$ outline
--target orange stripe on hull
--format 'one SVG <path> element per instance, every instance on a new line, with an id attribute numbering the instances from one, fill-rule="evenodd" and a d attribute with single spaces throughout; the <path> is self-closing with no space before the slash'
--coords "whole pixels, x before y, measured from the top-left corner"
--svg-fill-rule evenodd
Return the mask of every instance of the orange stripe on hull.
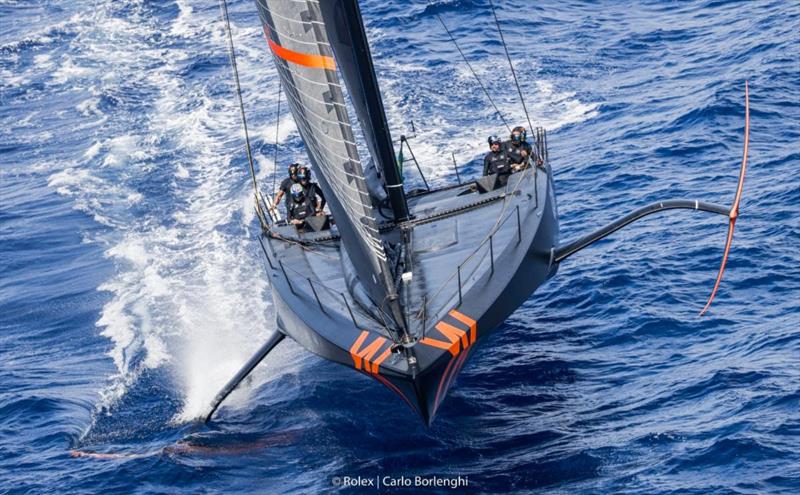
<path id="1" fill-rule="evenodd" d="M 462 323 L 468 326 L 470 330 L 470 342 L 474 343 L 476 339 L 476 330 L 477 328 L 476 321 L 460 312 L 454 309 L 449 312 L 450 316 Z"/>
<path id="2" fill-rule="evenodd" d="M 382 362 L 391 354 L 391 347 L 389 347 L 373 362 L 372 373 L 375 374 L 379 374 L 379 367 Z"/>
<path id="3" fill-rule="evenodd" d="M 378 374 L 372 376 L 385 386 L 396 393 L 398 395 L 413 409 L 418 409 L 406 396 L 399 388 L 392 383 L 386 378 Z"/>
<path id="4" fill-rule="evenodd" d="M 350 353 L 354 363 L 354 367 L 358 370 L 364 369 L 370 373 L 377 373 L 379 364 L 383 362 L 390 353 L 390 349 L 388 349 L 379 357 L 377 361 L 373 362 L 373 358 L 386 341 L 384 337 L 378 337 L 368 345 L 364 346 L 363 345 L 369 334 L 366 330 L 361 333 L 350 349 Z"/>
<path id="5" fill-rule="evenodd" d="M 464 331 L 445 322 L 438 322 L 435 327 L 449 342 L 445 342 L 427 337 L 422 340 L 422 342 L 433 346 L 448 350 L 453 356 L 457 356 L 462 348 L 466 348 L 469 346 L 468 337 Z M 459 339 L 463 345 L 463 347 L 459 345 Z"/>
<path id="6" fill-rule="evenodd" d="M 434 406 L 433 413 L 435 413 L 438 407 L 440 401 L 440 397 L 445 380 L 446 376 L 448 376 L 450 370 L 452 366 L 457 360 L 455 357 L 450 359 L 442 375 L 441 375 L 436 394 L 434 400 Z"/>
<path id="7" fill-rule="evenodd" d="M 434 405 L 433 414 L 435 414 L 438 410 L 440 403 L 442 391 L 446 391 L 450 388 L 451 383 L 462 367 L 469 353 L 469 349 L 456 358 L 452 358 L 440 379 L 436 395 L 434 401 Z"/>
<path id="8" fill-rule="evenodd" d="M 427 345 L 450 351 L 452 347 L 452 343 L 440 341 L 440 340 L 426 337 L 420 340 L 420 342 Z"/>
<path id="9" fill-rule="evenodd" d="M 267 41 L 274 54 L 283 60 L 307 67 L 330 70 L 335 70 L 335 63 L 333 58 L 327 56 L 308 54 L 297 52 L 283 47 L 272 41 L 267 35 Z"/>

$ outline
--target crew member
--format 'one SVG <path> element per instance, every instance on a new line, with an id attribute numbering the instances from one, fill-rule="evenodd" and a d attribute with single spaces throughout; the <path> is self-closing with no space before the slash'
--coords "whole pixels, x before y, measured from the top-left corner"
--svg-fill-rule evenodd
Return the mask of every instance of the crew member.
<path id="1" fill-rule="evenodd" d="M 492 174 L 507 175 L 511 173 L 509 158 L 508 154 L 502 149 L 502 141 L 498 136 L 493 135 L 488 138 L 488 142 L 490 147 L 490 152 L 485 156 L 484 160 L 483 175 L 486 176 Z"/>
<path id="2" fill-rule="evenodd" d="M 512 171 L 518 171 L 526 167 L 529 159 L 532 155 L 532 146 L 526 141 L 527 135 L 525 128 L 521 126 L 517 126 L 511 131 L 510 139 L 503 144 L 503 149 L 508 156 L 510 165 Z"/>
<path id="3" fill-rule="evenodd" d="M 293 163 L 288 168 L 288 177 L 282 180 L 273 202 L 273 209 L 276 209 L 282 198 L 286 195 L 286 208 L 288 213 L 290 203 L 290 199 L 289 195 L 292 185 L 298 183 L 298 179 L 297 174 L 300 167 L 299 163 Z"/>
<path id="4" fill-rule="evenodd" d="M 290 223 L 294 225 L 299 229 L 303 228 L 305 223 L 305 219 L 314 215 L 316 210 L 313 198 L 306 194 L 306 189 L 298 183 L 291 185 L 287 210 L 287 217 Z"/>
<path id="5" fill-rule="evenodd" d="M 311 170 L 307 167 L 304 166 L 299 168 L 297 174 L 298 182 L 305 190 L 305 195 L 311 198 L 315 206 L 315 215 L 324 215 L 323 211 L 326 201 L 321 187 L 315 182 L 311 181 Z"/>

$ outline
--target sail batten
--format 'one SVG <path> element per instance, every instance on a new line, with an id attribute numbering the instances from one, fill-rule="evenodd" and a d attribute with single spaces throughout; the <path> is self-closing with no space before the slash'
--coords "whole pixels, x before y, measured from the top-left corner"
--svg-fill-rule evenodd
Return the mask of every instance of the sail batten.
<path id="1" fill-rule="evenodd" d="M 320 185 L 324 192 L 342 239 L 342 245 L 352 262 L 359 281 L 373 302 L 379 307 L 392 297 L 394 290 L 386 249 L 380 233 L 375 206 L 381 199 L 368 183 L 345 102 L 344 89 L 338 78 L 336 62 L 318 2 L 311 0 L 256 0 L 266 40 L 285 91 L 289 106 Z"/>
<path id="2" fill-rule="evenodd" d="M 395 220 L 402 221 L 409 219 L 409 213 L 402 181 L 402 177 L 396 161 L 393 144 L 383 105 L 379 86 L 373 65 L 370 50 L 357 0 L 327 0 L 319 5 L 320 12 L 330 36 L 330 47 L 335 55 L 340 70 L 350 92 L 351 99 L 371 155 L 382 171 L 388 197 Z"/>

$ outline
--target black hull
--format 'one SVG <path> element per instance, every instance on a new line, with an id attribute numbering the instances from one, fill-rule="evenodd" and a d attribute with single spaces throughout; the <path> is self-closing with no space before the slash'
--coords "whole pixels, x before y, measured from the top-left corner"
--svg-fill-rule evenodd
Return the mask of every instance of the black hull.
<path id="1" fill-rule="evenodd" d="M 353 368 L 373 378 L 398 394 L 428 425 L 433 421 L 439 406 L 480 339 L 492 331 L 529 298 L 536 289 L 556 272 L 557 264 L 553 263 L 552 252 L 558 241 L 557 211 L 550 173 L 538 169 L 519 183 L 520 199 L 509 199 L 509 205 L 517 200 L 517 210 L 506 209 L 509 218 L 505 243 L 489 260 L 489 244 L 482 248 L 488 253 L 474 262 L 480 265 L 472 269 L 471 278 L 452 290 L 452 303 L 422 322 L 422 329 L 411 346 L 396 346 L 389 336 L 362 326 L 362 320 L 347 314 L 356 301 L 345 302 L 321 289 L 306 290 L 283 265 L 291 255 L 289 251 L 279 252 L 283 245 L 267 234 L 263 243 L 270 268 L 279 330 L 313 353 Z M 491 211 L 472 213 L 490 215 Z M 343 292 L 340 299 L 348 299 Z"/>

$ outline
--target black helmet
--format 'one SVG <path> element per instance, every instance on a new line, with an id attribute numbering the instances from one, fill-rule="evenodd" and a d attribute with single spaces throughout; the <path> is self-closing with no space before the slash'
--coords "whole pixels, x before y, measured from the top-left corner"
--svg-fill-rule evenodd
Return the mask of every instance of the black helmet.
<path id="1" fill-rule="evenodd" d="M 305 191 L 302 185 L 296 183 L 292 185 L 290 190 L 292 198 L 298 201 L 303 199 L 304 195 L 305 195 Z"/>
<path id="2" fill-rule="evenodd" d="M 525 142 L 527 135 L 525 128 L 521 126 L 517 126 L 512 130 L 510 138 L 512 142 Z"/>
<path id="3" fill-rule="evenodd" d="M 299 168 L 297 172 L 297 176 L 299 181 L 307 180 L 311 181 L 311 171 L 308 167 L 304 166 Z"/>
<path id="4" fill-rule="evenodd" d="M 490 146 L 496 143 L 499 144 L 503 143 L 502 142 L 502 140 L 496 135 L 491 135 L 487 140 Z"/>

